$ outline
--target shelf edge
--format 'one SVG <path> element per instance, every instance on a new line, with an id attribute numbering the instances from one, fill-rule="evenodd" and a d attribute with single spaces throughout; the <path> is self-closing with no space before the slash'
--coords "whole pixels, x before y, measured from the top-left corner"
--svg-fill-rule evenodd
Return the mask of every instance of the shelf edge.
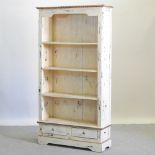
<path id="1" fill-rule="evenodd" d="M 51 92 L 46 92 L 48 93 L 43 93 L 40 95 L 47 97 L 51 97 L 60 98 L 64 98 L 77 99 L 88 100 L 92 100 L 97 101 L 97 97 L 85 96 L 77 96 L 79 95 L 75 96 L 77 95 L 63 94 L 65 95 L 61 94 L 57 93 L 59 94 L 55 94 Z"/>
<path id="2" fill-rule="evenodd" d="M 111 126 L 111 124 L 108 125 L 102 128 L 102 127 L 93 126 L 95 127 L 92 126 L 89 126 L 85 125 L 87 126 L 83 125 L 74 125 L 67 123 L 69 124 L 58 123 L 54 122 L 42 121 L 37 121 L 38 124 L 52 124 L 61 126 L 65 126 L 76 127 L 88 128 L 91 129 L 89 128 L 94 129 L 102 130 Z"/>

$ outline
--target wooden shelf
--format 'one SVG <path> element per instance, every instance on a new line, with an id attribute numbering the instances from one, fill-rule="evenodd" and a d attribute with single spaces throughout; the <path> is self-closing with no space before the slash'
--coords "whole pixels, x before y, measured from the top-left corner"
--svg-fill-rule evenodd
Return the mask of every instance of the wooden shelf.
<path id="1" fill-rule="evenodd" d="M 49 92 L 45 92 L 47 93 L 43 93 L 42 96 L 49 97 L 65 98 L 76 99 L 80 99 L 93 100 L 97 100 L 97 97 L 93 96 L 85 96 L 79 95 L 67 94 L 63 93 Z"/>
<path id="2" fill-rule="evenodd" d="M 78 72 L 88 72 L 95 73 L 98 71 L 95 69 L 79 69 L 71 68 L 57 67 L 46 67 L 42 69 L 44 70 L 48 70 L 61 71 L 65 71 Z"/>
<path id="3" fill-rule="evenodd" d="M 38 121 L 38 123 L 53 124 L 60 125 L 71 126 L 82 127 L 89 128 L 102 129 L 98 127 L 97 126 L 94 122 L 94 124 L 90 122 L 76 121 L 77 122 L 74 121 L 61 119 L 55 118 L 47 118 L 49 119 L 45 120 Z"/>
<path id="4" fill-rule="evenodd" d="M 45 41 L 43 42 L 42 43 L 42 44 L 47 45 L 97 45 L 97 43 L 91 43 L 87 42 L 81 43 L 83 42 L 79 43 L 81 42 L 51 42 Z"/>

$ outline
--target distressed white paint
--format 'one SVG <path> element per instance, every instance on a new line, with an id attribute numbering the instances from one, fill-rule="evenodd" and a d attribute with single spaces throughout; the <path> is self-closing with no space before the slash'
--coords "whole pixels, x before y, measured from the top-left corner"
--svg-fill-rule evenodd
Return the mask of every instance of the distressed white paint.
<path id="1" fill-rule="evenodd" d="M 40 35 L 39 43 L 40 63 L 40 102 L 40 120 L 38 121 L 40 128 L 38 140 L 40 144 L 46 144 L 50 143 L 66 145 L 88 148 L 93 151 L 100 152 L 104 151 L 106 147 L 111 147 L 110 137 L 111 109 L 110 97 L 111 91 L 110 85 L 111 81 L 111 17 L 112 8 L 100 6 L 101 7 L 95 7 L 61 8 L 39 9 L 40 21 L 39 19 Z M 91 68 L 95 68 L 97 72 L 88 72 Z M 76 71 L 80 68 L 79 72 Z M 62 66 L 63 70 L 60 69 Z"/>

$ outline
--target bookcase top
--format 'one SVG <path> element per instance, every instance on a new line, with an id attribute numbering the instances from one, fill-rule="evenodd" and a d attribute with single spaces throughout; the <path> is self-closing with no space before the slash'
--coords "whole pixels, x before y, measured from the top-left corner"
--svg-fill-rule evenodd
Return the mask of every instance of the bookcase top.
<path id="1" fill-rule="evenodd" d="M 97 7 L 105 7 L 114 8 L 112 6 L 108 5 L 101 4 L 99 5 L 79 5 L 75 6 L 77 5 L 73 6 L 40 6 L 35 8 L 40 9 L 60 9 L 63 8 L 61 9 L 66 8 L 84 8 Z"/>

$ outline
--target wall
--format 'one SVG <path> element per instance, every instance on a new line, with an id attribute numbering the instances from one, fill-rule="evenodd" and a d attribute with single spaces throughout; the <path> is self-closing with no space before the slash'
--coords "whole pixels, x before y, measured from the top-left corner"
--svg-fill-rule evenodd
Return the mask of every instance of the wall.
<path id="1" fill-rule="evenodd" d="M 113 16 L 113 76 L 112 81 L 113 85 L 112 94 L 112 123 L 155 123 L 155 77 L 155 64 L 154 60 L 155 56 L 155 9 L 154 10 L 155 0 L 143 0 L 139 1 L 129 0 L 105 0 L 104 2 L 114 5 Z M 38 59 L 37 39 L 38 31 L 37 27 L 38 17 L 38 12 L 35 8 L 38 4 L 45 3 L 45 1 L 33 0 L 22 1 L 20 0 L 4 0 L 0 2 L 0 125 L 28 125 L 35 124 L 38 117 L 38 100 L 37 96 L 38 78 Z M 84 2 L 88 4 L 92 3 L 92 0 L 71 0 L 73 1 L 63 0 L 61 4 L 70 5 L 75 5 Z M 57 5 L 60 1 L 53 0 L 49 3 Z M 93 3 L 101 3 L 101 0 L 98 0 Z"/>
<path id="2" fill-rule="evenodd" d="M 155 4 L 155 0 L 143 0 L 139 1 L 129 0 L 118 0 L 114 2 L 115 8 L 113 14 L 113 80 L 113 94 L 112 98 L 113 108 L 112 107 L 113 115 L 113 123 L 155 123 L 155 60 L 154 62 L 155 54 L 155 10 L 154 8 Z"/>
<path id="3" fill-rule="evenodd" d="M 14 0 L 4 0 L 0 2 L 0 124 L 8 125 L 32 124 L 36 121 L 38 113 L 37 95 L 37 91 L 38 79 L 37 81 L 38 73 L 38 63 L 37 56 L 38 58 L 37 45 L 37 37 L 38 33 L 37 26 L 37 11 L 35 10 L 33 1 L 27 0 L 28 1 Z"/>

